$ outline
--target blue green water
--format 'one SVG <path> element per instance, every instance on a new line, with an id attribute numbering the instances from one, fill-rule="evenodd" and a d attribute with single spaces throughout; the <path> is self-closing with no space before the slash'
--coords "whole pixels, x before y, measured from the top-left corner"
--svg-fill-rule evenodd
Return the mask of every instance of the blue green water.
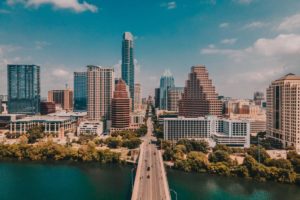
<path id="1" fill-rule="evenodd" d="M 84 164 L 71 165 L 63 164 L 44 164 L 17 162 L 5 162 L 0 164 L 0 200 L 65 200 L 69 199 L 76 200 L 100 200 L 129 199 L 131 194 L 131 166 Z M 178 199 L 187 200 L 201 199 L 210 200 L 265 200 L 270 199 L 279 200 L 300 200 L 300 187 L 296 186 L 279 184 L 271 182 L 263 183 L 259 183 L 243 179 L 212 176 L 201 174 L 186 173 L 172 170 L 168 170 L 168 177 L 170 188 L 174 189 L 178 194 Z"/>

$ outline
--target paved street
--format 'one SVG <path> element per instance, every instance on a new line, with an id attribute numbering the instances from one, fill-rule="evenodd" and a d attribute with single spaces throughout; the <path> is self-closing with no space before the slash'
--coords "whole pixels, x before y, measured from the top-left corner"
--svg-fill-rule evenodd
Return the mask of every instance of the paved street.
<path id="1" fill-rule="evenodd" d="M 141 151 L 138 168 L 136 176 L 134 189 L 132 199 L 137 200 L 135 199 L 142 200 L 170 200 L 169 190 L 168 185 L 160 152 L 159 152 L 154 144 L 151 144 L 151 140 L 155 140 L 155 137 L 152 136 L 153 129 L 150 117 L 147 122 L 148 130 L 147 135 L 143 138 L 144 142 L 141 146 Z"/>

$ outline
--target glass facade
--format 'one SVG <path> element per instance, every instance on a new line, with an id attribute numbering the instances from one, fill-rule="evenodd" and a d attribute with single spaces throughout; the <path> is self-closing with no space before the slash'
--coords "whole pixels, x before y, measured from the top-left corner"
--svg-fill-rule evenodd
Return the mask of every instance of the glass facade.
<path id="1" fill-rule="evenodd" d="M 35 65 L 8 65 L 7 68 L 8 92 L 8 112 L 10 113 L 31 114 L 35 114 L 40 113 L 40 67 Z"/>
<path id="2" fill-rule="evenodd" d="M 131 100 L 132 98 L 132 109 L 134 109 L 134 95 L 135 75 L 134 59 L 133 50 L 133 37 L 131 33 L 130 32 L 126 32 L 123 34 L 122 51 L 122 78 L 126 83 L 129 87 L 130 95 Z"/>
<path id="3" fill-rule="evenodd" d="M 87 73 L 85 72 L 74 72 L 74 111 L 86 111 L 87 109 Z"/>
<path id="4" fill-rule="evenodd" d="M 160 109 L 165 110 L 169 109 L 168 108 L 168 92 L 169 88 L 171 88 L 175 87 L 174 80 L 174 78 L 169 70 L 166 70 L 162 77 L 160 79 Z"/>

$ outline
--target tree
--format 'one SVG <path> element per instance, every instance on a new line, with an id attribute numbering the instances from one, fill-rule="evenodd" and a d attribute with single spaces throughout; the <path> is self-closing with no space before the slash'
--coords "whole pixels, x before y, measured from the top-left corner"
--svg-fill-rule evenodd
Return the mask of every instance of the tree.
<path id="1" fill-rule="evenodd" d="M 212 162 L 217 163 L 215 162 L 220 162 L 231 163 L 231 161 L 232 161 L 228 152 L 222 150 L 218 150 L 210 154 L 209 155 L 209 161 Z"/>
<path id="2" fill-rule="evenodd" d="M 266 161 L 266 165 L 268 166 L 272 166 L 283 169 L 292 170 L 293 170 L 293 167 L 290 161 L 286 159 L 269 159 Z"/>
<path id="3" fill-rule="evenodd" d="M 204 153 L 192 151 L 187 156 L 187 160 L 190 165 L 192 171 L 198 172 L 205 171 L 206 171 L 209 165 L 208 159 Z"/>
<path id="4" fill-rule="evenodd" d="M 126 148 L 133 149 L 138 148 L 141 143 L 141 140 L 138 138 L 132 138 L 130 139 L 124 140 L 123 143 L 123 147 L 128 147 Z"/>
<path id="5" fill-rule="evenodd" d="M 33 144 L 31 143 L 35 143 L 38 139 L 43 138 L 45 134 L 44 133 L 44 127 L 42 126 L 37 126 L 33 127 L 27 131 L 28 137 L 28 143 Z"/>
<path id="6" fill-rule="evenodd" d="M 220 150 L 230 153 L 232 153 L 232 149 L 229 147 L 223 144 L 217 144 L 213 149 L 214 152 Z"/>
<path id="7" fill-rule="evenodd" d="M 174 160 L 175 153 L 174 152 L 171 148 L 167 148 L 167 150 L 166 148 L 163 154 L 163 159 L 167 161 L 171 161 Z"/>
<path id="8" fill-rule="evenodd" d="M 264 148 L 259 146 L 260 147 L 256 146 L 251 146 L 248 150 L 247 148 L 247 153 L 253 157 L 253 158 L 262 163 L 265 163 L 270 157 Z"/>
<path id="9" fill-rule="evenodd" d="M 216 174 L 225 176 L 229 176 L 230 174 L 230 170 L 228 166 L 227 167 L 226 163 L 220 162 L 216 162 L 218 163 L 211 163 L 208 167 L 208 172 L 211 174 Z"/>
<path id="10" fill-rule="evenodd" d="M 121 139 L 120 139 L 116 137 L 110 137 L 106 139 L 106 143 L 109 148 L 117 148 L 123 145 L 122 144 L 122 143 Z"/>

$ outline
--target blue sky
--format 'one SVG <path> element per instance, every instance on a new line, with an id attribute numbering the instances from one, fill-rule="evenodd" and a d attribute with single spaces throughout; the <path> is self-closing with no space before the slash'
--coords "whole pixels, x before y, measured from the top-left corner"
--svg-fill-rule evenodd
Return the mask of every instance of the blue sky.
<path id="1" fill-rule="evenodd" d="M 154 88 L 158 86 L 160 76 L 165 69 L 170 69 L 174 75 L 177 86 L 183 86 L 192 65 L 203 64 L 207 67 L 219 94 L 226 96 L 250 98 L 255 90 L 264 91 L 271 81 L 289 72 L 300 74 L 300 0 L 180 0 L 174 1 L 140 0 L 1 0 L 0 7 L 0 93 L 6 93 L 6 63 L 21 63 L 36 64 L 42 66 L 42 93 L 44 97 L 49 89 L 62 89 L 67 83 L 72 87 L 72 72 L 85 70 L 86 65 L 91 64 L 115 67 L 118 75 L 120 70 L 122 32 L 131 31 L 135 37 L 135 43 L 136 75 L 143 88 L 143 95 L 153 94 Z"/>

